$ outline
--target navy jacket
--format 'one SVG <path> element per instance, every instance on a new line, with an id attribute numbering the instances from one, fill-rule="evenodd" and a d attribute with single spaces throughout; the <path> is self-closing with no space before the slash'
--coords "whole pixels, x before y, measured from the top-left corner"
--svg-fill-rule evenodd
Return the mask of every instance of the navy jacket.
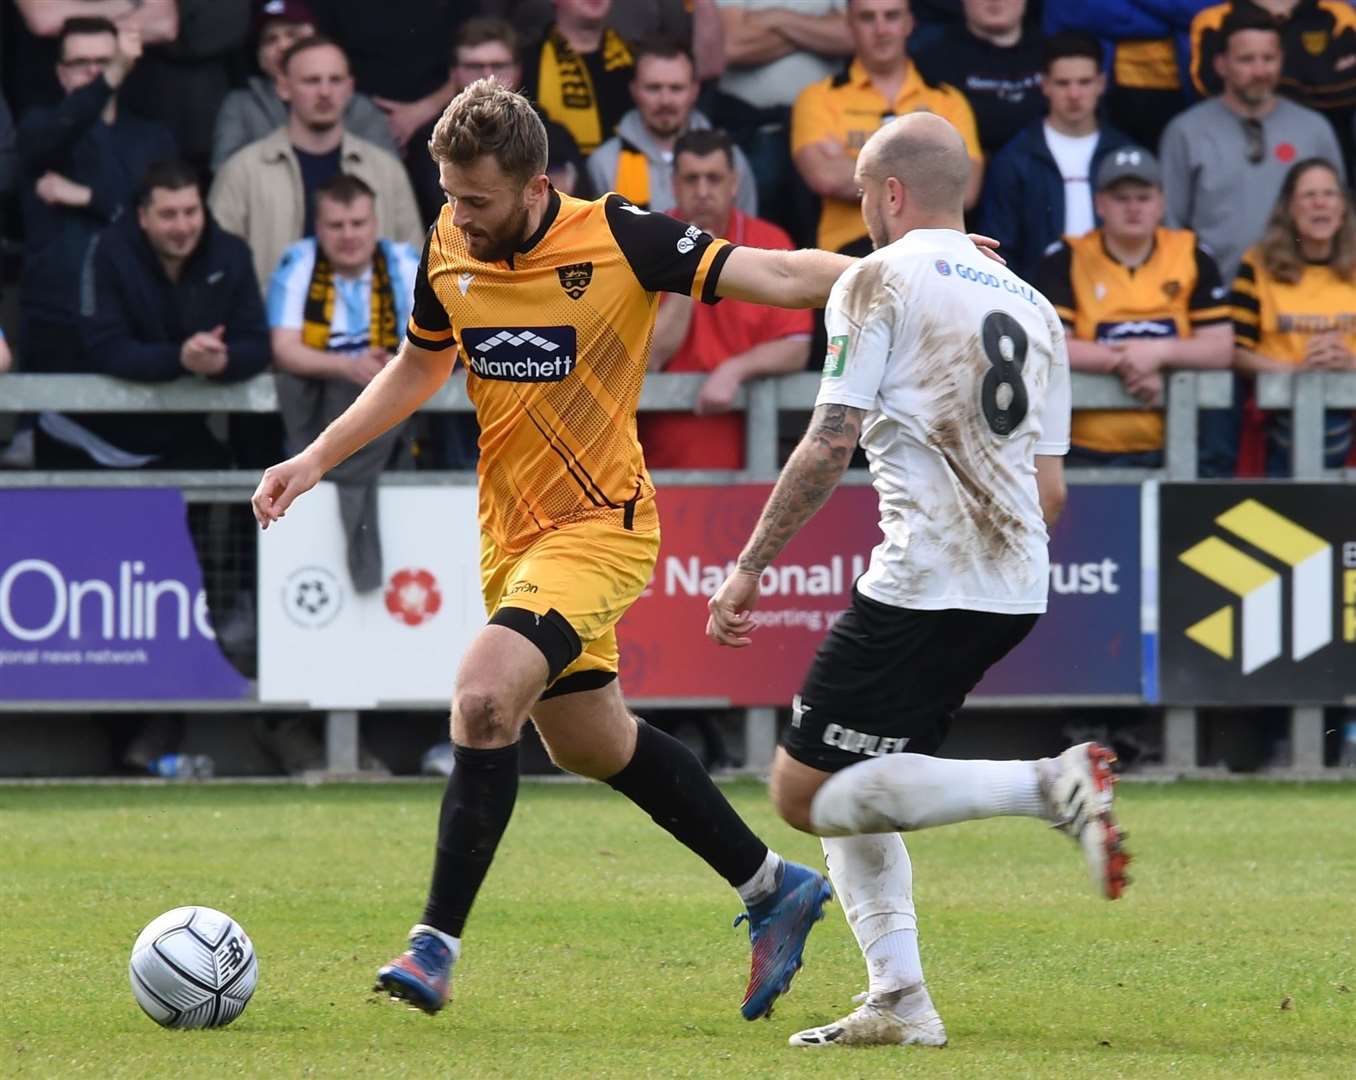
<path id="1" fill-rule="evenodd" d="M 184 265 L 178 282 L 171 281 L 136 221 L 136 214 L 130 211 L 95 240 L 80 283 L 80 336 L 84 347 L 79 369 L 141 382 L 164 382 L 191 376 L 180 363 L 181 344 L 193 334 L 224 324 L 229 366 L 214 381 L 233 382 L 262 372 L 271 362 L 269 329 L 248 246 L 216 225 L 209 215 L 200 243 Z M 120 449 L 134 453 L 163 455 L 166 463 L 207 464 L 202 450 L 212 450 L 202 416 L 174 414 L 156 416 L 151 424 L 144 415 L 92 414 L 73 418 Z"/>
<path id="2" fill-rule="evenodd" d="M 177 156 L 174 141 L 166 128 L 131 116 L 120 108 L 114 125 L 103 124 L 100 115 L 114 91 L 104 79 L 99 77 L 53 106 L 33 108 L 21 120 L 18 137 L 25 237 L 21 300 L 24 316 L 49 323 L 69 324 L 76 314 L 78 281 L 89 244 L 96 234 L 130 205 L 149 164 Z M 93 189 L 91 205 L 81 208 L 46 205 L 35 194 L 37 179 L 50 170 Z M 48 368 L 42 357 L 24 358 L 29 371 Z"/>
<path id="3" fill-rule="evenodd" d="M 1025 128 L 994 157 L 985 176 L 979 231 L 1000 241 L 1000 251 L 1018 274 L 1030 280 L 1045 249 L 1063 236 L 1065 216 L 1064 180 L 1045 140 L 1042 118 Z M 1102 126 L 1094 151 L 1090 172 L 1093 177 L 1102 158 L 1112 150 L 1131 144 L 1130 138 L 1114 128 Z"/>
<path id="4" fill-rule="evenodd" d="M 1106 53 L 1108 81 L 1113 81 L 1114 47 L 1118 41 L 1172 38 L 1183 80 L 1184 104 L 1195 96 L 1189 78 L 1191 48 L 1189 36 L 1190 23 L 1196 14 L 1218 0 L 1076 0 L 1045 0 L 1043 11 L 1043 28 L 1046 36 L 1065 31 L 1077 31 L 1091 34 L 1102 40 Z"/>

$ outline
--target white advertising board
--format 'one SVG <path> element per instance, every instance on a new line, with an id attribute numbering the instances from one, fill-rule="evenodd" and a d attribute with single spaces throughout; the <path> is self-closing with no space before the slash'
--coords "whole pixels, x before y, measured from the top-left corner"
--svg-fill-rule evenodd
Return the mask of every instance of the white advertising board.
<path id="1" fill-rule="evenodd" d="M 359 597 L 350 580 L 335 485 L 323 482 L 288 509 L 286 517 L 260 534 L 258 551 L 259 693 L 260 701 L 304 703 L 315 708 L 368 708 L 380 705 L 428 705 L 449 703 L 457 664 L 485 617 L 480 588 L 476 487 L 470 486 L 382 488 L 378 497 L 384 580 L 382 588 Z"/>

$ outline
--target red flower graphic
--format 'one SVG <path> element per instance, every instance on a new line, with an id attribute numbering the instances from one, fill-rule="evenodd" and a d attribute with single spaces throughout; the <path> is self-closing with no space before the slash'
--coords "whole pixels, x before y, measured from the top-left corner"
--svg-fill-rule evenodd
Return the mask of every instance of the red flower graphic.
<path id="1" fill-rule="evenodd" d="M 442 598 L 436 578 L 428 570 L 407 568 L 397 571 L 391 578 L 384 595 L 385 605 L 392 616 L 409 626 L 418 626 L 434 617 L 441 608 Z"/>

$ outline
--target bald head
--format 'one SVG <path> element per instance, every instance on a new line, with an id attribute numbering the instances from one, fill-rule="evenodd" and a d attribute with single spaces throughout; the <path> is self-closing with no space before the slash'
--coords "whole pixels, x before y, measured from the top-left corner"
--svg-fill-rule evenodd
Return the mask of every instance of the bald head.
<path id="1" fill-rule="evenodd" d="M 898 118 L 881 127 L 867 140 L 858 158 L 857 174 L 859 179 L 883 184 L 890 177 L 895 177 L 905 189 L 916 212 L 923 215 L 949 216 L 962 214 L 971 165 L 965 143 L 956 128 L 940 116 L 926 112 L 916 112 Z"/>

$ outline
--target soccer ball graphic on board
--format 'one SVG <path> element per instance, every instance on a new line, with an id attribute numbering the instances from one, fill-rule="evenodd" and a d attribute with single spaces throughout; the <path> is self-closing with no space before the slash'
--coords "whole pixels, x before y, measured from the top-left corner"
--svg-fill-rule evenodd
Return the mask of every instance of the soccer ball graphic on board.
<path id="1" fill-rule="evenodd" d="M 145 927 L 136 940 L 128 967 L 134 997 L 145 1013 L 162 1026 L 174 1028 L 201 1028 L 226 1026 L 243 1012 L 257 985 L 258 969 L 254 946 L 242 928 L 226 914 L 208 907 L 188 906 L 167 911 Z"/>

